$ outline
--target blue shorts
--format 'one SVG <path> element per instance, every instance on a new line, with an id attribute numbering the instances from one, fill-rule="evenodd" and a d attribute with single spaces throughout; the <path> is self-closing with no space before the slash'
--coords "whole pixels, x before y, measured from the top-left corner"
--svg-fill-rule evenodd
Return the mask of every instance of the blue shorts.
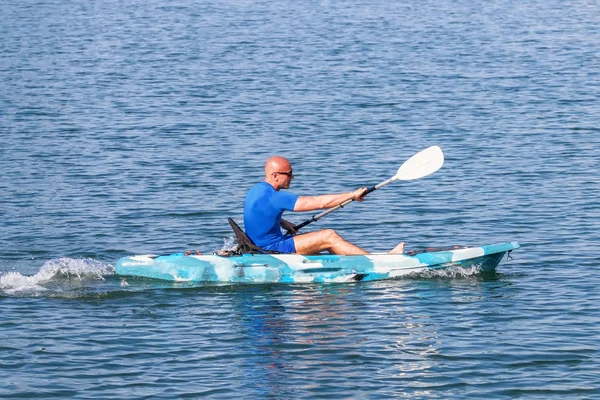
<path id="1" fill-rule="evenodd" d="M 295 253 L 296 251 L 293 236 L 285 236 L 282 240 L 272 245 L 266 246 L 263 248 L 267 250 L 273 250 L 285 254 Z"/>

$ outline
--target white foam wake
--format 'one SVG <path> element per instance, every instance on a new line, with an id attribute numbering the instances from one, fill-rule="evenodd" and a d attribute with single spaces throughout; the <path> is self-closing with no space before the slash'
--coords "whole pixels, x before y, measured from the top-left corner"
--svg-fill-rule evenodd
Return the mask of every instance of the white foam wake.
<path id="1" fill-rule="evenodd" d="M 236 238 L 231 236 L 227 238 L 223 238 L 223 247 L 219 250 L 222 251 L 230 251 L 237 247 L 237 243 Z"/>
<path id="2" fill-rule="evenodd" d="M 8 294 L 24 292 L 35 292 L 48 290 L 47 285 L 61 281 L 73 279 L 80 281 L 91 279 L 97 279 L 104 280 L 104 276 L 114 274 L 114 266 L 91 259 L 82 259 L 60 258 L 47 261 L 42 265 L 39 272 L 31 276 L 23 275 L 17 272 L 10 272 L 0 276 L 0 290 Z"/>
<path id="3" fill-rule="evenodd" d="M 430 269 L 417 273 L 415 276 L 419 278 L 441 278 L 448 279 L 465 278 L 469 278 L 474 276 L 478 276 L 482 273 L 478 265 L 475 265 L 467 267 L 460 267 L 458 266 L 441 269 Z"/>

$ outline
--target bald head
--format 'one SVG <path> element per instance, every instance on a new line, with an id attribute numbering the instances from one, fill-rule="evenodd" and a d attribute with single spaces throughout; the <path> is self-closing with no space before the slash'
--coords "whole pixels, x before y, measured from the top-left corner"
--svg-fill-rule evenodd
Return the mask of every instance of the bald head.
<path id="1" fill-rule="evenodd" d="M 265 176 L 269 176 L 274 173 L 279 172 L 287 172 L 291 170 L 291 165 L 289 161 L 285 158 L 280 156 L 273 156 L 266 161 L 265 166 Z"/>
<path id="2" fill-rule="evenodd" d="M 276 190 L 289 188 L 289 184 L 293 178 L 291 164 L 286 158 L 279 156 L 273 156 L 266 161 L 265 166 L 265 181 L 273 186 Z"/>

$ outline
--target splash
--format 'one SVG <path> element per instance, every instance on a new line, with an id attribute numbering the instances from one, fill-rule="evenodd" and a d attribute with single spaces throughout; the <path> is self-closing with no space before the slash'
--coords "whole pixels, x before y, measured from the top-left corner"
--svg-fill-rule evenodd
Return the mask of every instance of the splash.
<path id="1" fill-rule="evenodd" d="M 482 271 L 478 265 L 474 265 L 467 267 L 461 267 L 457 266 L 440 269 L 430 269 L 420 272 L 411 275 L 411 277 L 418 278 L 434 278 L 449 279 L 466 278 L 477 277 L 481 275 Z"/>
<path id="2" fill-rule="evenodd" d="M 222 248 L 218 251 L 230 251 L 236 248 L 237 246 L 237 242 L 235 238 L 231 236 L 232 237 L 224 238 L 223 239 L 223 243 L 224 241 Z"/>
<path id="3" fill-rule="evenodd" d="M 114 266 L 91 259 L 82 259 L 60 258 L 47 261 L 42 265 L 39 272 L 31 276 L 27 276 L 17 272 L 10 272 L 0 276 L 0 291 L 10 295 L 20 293 L 31 293 L 48 291 L 50 287 L 54 287 L 65 283 L 78 285 L 87 280 L 104 280 L 104 276 L 111 275 L 114 273 Z"/>

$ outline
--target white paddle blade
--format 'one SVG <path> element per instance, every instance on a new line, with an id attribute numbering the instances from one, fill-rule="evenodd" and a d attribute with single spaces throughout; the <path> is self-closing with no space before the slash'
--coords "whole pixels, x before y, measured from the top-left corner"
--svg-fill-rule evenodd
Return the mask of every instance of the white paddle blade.
<path id="1" fill-rule="evenodd" d="M 394 178 L 400 180 L 412 180 L 421 178 L 429 175 L 435 172 L 441 168 L 444 162 L 444 156 L 440 146 L 432 146 L 421 151 L 410 158 L 400 167 Z"/>

